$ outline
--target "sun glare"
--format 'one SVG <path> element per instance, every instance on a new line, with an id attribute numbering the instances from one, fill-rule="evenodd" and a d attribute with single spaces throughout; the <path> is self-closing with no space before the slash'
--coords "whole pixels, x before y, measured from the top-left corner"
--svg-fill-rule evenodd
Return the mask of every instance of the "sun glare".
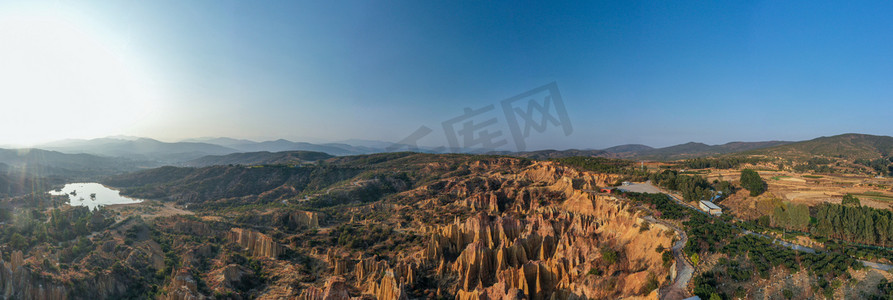
<path id="1" fill-rule="evenodd" d="M 79 137 L 96 137 L 121 133 L 151 112 L 155 98 L 140 75 L 121 53 L 117 53 L 96 34 L 90 32 L 71 20 L 51 15 L 19 15 L 0 15 L 0 127 L 0 144 L 24 145 L 64 138 Z"/>

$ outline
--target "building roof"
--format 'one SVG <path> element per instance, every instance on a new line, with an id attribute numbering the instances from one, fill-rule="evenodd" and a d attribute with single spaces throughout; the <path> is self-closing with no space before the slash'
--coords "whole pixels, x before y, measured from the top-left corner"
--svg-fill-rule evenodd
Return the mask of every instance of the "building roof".
<path id="1" fill-rule="evenodd" d="M 712 202 L 703 200 L 699 201 L 710 209 L 722 209 L 716 205 Z"/>

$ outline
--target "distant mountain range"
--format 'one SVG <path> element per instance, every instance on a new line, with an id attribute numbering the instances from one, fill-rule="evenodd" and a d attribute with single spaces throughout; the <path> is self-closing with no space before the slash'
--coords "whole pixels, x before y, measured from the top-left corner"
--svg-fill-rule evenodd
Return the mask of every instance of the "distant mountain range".
<path id="1" fill-rule="evenodd" d="M 792 159 L 801 159 L 819 156 L 852 159 L 874 159 L 893 156 L 893 137 L 850 133 L 798 142 L 780 141 L 752 142 L 732 142 L 720 145 L 710 145 L 693 142 L 661 148 L 652 148 L 648 146 L 635 144 L 617 146 L 600 150 L 545 150 L 515 153 L 502 152 L 493 154 L 511 155 L 537 159 L 545 159 L 578 156 L 583 156 L 617 158 L 639 160 L 672 160 L 730 154 L 751 155 L 762 155 Z"/>
<path id="2" fill-rule="evenodd" d="M 39 145 L 37 148 L 53 151 L 58 154 L 88 154 L 95 157 L 83 156 L 73 161 L 103 160 L 99 157 L 120 159 L 113 163 L 146 166 L 174 165 L 185 166 L 205 166 L 215 164 L 240 164 L 283 163 L 289 161 L 310 161 L 325 159 L 323 155 L 344 156 L 399 151 L 405 151 L 407 147 L 392 149 L 389 142 L 364 140 L 351 140 L 335 143 L 321 143 L 295 142 L 283 139 L 260 142 L 222 137 L 193 139 L 176 142 L 163 142 L 147 138 L 120 136 L 87 140 L 66 140 Z M 799 142 L 779 141 L 745 142 L 733 142 L 717 145 L 692 142 L 661 148 L 655 148 L 639 144 L 630 144 L 601 149 L 544 150 L 523 152 L 502 151 L 485 153 L 544 159 L 578 156 L 603 157 L 639 160 L 672 160 L 737 153 L 758 155 L 793 156 L 819 155 L 840 157 L 871 158 L 885 157 L 893 153 L 893 137 L 858 134 L 845 134 Z M 91 164 L 102 168 L 111 162 Z M 432 153 L 436 151 L 427 148 L 419 151 Z M 466 151 L 470 153 L 484 153 L 480 151 Z"/>
<path id="3" fill-rule="evenodd" d="M 765 142 L 732 142 L 720 145 L 710 145 L 693 142 L 661 148 L 653 148 L 645 145 L 637 144 L 620 145 L 600 150 L 579 150 L 575 149 L 565 150 L 545 150 L 515 153 L 502 152 L 497 154 L 512 155 L 536 159 L 544 159 L 580 156 L 600 157 L 645 160 L 672 160 L 707 156 L 732 153 L 750 150 L 766 148 L 781 145 L 789 144 L 792 142 L 780 141 L 767 141 Z"/>
<path id="4" fill-rule="evenodd" d="M 238 150 L 214 144 L 187 142 L 168 143 L 146 138 L 129 139 L 115 138 L 99 138 L 88 140 L 66 140 L 39 145 L 35 148 L 57 151 L 70 154 L 82 153 L 110 157 L 120 157 L 135 160 L 169 162 L 176 162 L 194 159 L 208 155 L 220 155 L 238 152 Z"/>
<path id="5" fill-rule="evenodd" d="M 316 144 L 304 142 L 294 142 L 282 139 L 271 141 L 258 142 L 247 140 L 227 138 L 215 138 L 193 139 L 177 142 L 163 142 L 147 138 L 123 137 L 83 140 L 65 140 L 35 146 L 37 148 L 71 154 L 89 154 L 110 157 L 118 157 L 141 161 L 153 161 L 163 164 L 177 164 L 192 161 L 207 156 L 218 156 L 236 153 L 261 152 L 309 151 L 341 156 L 388 152 L 386 148 L 391 143 L 368 141 L 382 147 L 374 147 L 337 143 Z"/>

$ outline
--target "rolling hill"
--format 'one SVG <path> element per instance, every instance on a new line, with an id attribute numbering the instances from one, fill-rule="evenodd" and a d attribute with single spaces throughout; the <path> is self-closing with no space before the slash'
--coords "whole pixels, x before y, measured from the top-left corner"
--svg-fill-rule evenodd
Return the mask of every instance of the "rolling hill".
<path id="1" fill-rule="evenodd" d="M 691 142 L 673 146 L 642 151 L 626 158 L 641 159 L 664 160 L 671 160 L 691 158 L 733 153 L 782 145 L 792 143 L 785 141 L 765 141 L 761 142 L 732 142 L 720 145 L 709 145 L 701 143 Z"/>
<path id="2" fill-rule="evenodd" d="M 202 167 L 216 165 L 248 165 L 271 164 L 283 164 L 309 162 L 332 158 L 333 156 L 323 152 L 301 151 L 294 151 L 272 152 L 263 151 L 259 152 L 236 153 L 225 155 L 216 155 L 203 157 L 184 163 L 185 166 L 196 167 Z"/>
<path id="3" fill-rule="evenodd" d="M 30 193 L 48 191 L 52 186 L 74 181 L 97 180 L 106 176 L 134 171 L 147 167 L 155 167 L 155 165 L 119 158 L 102 157 L 86 154 L 68 154 L 52 151 L 36 149 L 0 149 L 0 198 L 7 197 L 13 197 Z"/>
<path id="4" fill-rule="evenodd" d="M 875 159 L 885 157 L 890 157 L 893 152 L 893 137 L 850 133 L 827 137 L 820 137 L 815 139 L 767 148 L 750 151 L 742 152 L 742 154 L 750 154 L 774 156 L 792 159 L 808 158 L 818 156 L 832 157 L 850 159 Z"/>
<path id="5" fill-rule="evenodd" d="M 87 178 L 134 171 L 140 168 L 158 166 L 152 163 L 130 160 L 131 159 L 104 157 L 87 154 L 70 154 L 38 149 L 0 149 L 0 163 L 5 164 L 11 169 L 34 176 L 60 176 L 70 178 Z"/>
<path id="6" fill-rule="evenodd" d="M 26 194 L 35 191 L 48 191 L 51 185 L 64 183 L 58 177 L 46 178 L 26 175 L 4 163 L 0 163 L 0 198 L 7 197 L 12 197 Z"/>
<path id="7" fill-rule="evenodd" d="M 732 142 L 720 145 L 709 145 L 702 143 L 691 142 L 683 144 L 660 148 L 653 148 L 645 145 L 635 144 L 621 145 L 599 150 L 579 150 L 575 149 L 565 150 L 545 150 L 514 153 L 507 152 L 491 153 L 489 154 L 501 154 L 536 159 L 547 159 L 579 156 L 592 157 L 600 157 L 639 160 L 672 160 L 692 158 L 733 153 L 782 145 L 792 143 L 784 141 L 766 141 L 762 142 Z"/>

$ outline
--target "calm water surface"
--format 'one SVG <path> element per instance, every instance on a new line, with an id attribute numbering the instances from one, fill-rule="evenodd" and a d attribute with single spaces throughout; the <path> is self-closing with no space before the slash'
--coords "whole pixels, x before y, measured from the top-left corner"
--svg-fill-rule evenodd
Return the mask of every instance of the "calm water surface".
<path id="1" fill-rule="evenodd" d="M 69 205 L 74 206 L 85 206 L 92 210 L 100 206 L 116 204 L 129 204 L 142 202 L 142 200 L 121 196 L 119 191 L 108 188 L 98 183 L 71 183 L 66 185 L 60 190 L 50 191 L 50 195 L 68 195 L 69 199 Z"/>

